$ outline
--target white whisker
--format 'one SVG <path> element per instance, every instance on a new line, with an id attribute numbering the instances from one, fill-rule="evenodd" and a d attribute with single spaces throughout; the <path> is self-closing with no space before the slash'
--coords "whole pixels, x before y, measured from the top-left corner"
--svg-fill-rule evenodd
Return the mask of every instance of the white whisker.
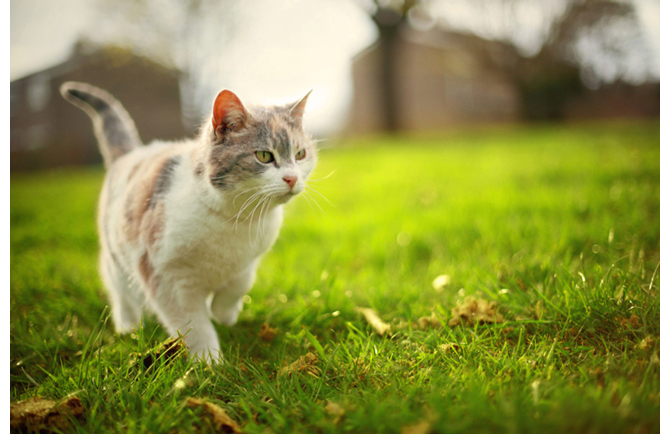
<path id="1" fill-rule="evenodd" d="M 307 187 L 305 191 L 302 194 L 308 203 L 319 219 L 320 223 L 321 222 L 320 218 L 319 218 L 315 208 L 314 209 L 314 205 L 322 212 L 325 216 L 334 222 L 333 218 L 329 215 L 311 194 L 307 193 Z"/>
<path id="2" fill-rule="evenodd" d="M 308 179 L 307 182 L 319 182 L 327 179 L 333 175 L 338 169 L 339 168 L 337 168 L 324 177 L 316 179 Z"/>
<path id="3" fill-rule="evenodd" d="M 235 225 L 235 229 L 237 229 L 239 221 L 240 221 L 240 217 L 245 210 L 256 200 L 258 199 L 262 192 L 261 189 L 254 194 L 249 197 L 243 204 L 237 213 L 235 217 L 236 219 Z"/>
<path id="4" fill-rule="evenodd" d="M 257 226 L 257 234 L 261 236 L 265 236 L 265 232 L 264 215 L 267 214 L 267 209 L 269 209 L 273 195 L 272 193 L 268 195 L 267 199 L 262 207 L 259 217 L 259 220 Z"/>
<path id="5" fill-rule="evenodd" d="M 316 209 L 311 203 L 309 199 L 311 198 L 304 192 L 301 195 L 305 200 L 312 210 L 314 212 L 315 216 L 320 224 L 324 224 L 323 223 Z"/>
<path id="6" fill-rule="evenodd" d="M 319 191 L 308 185 L 306 188 L 307 189 L 312 192 L 313 192 L 325 200 L 331 206 L 336 208 L 336 205 L 333 203 L 321 193 Z"/>
<path id="7" fill-rule="evenodd" d="M 259 222 L 259 215 L 257 222 L 257 235 L 253 244 L 252 239 L 252 224 L 253 220 L 258 208 L 269 198 L 269 195 L 264 193 L 261 198 L 248 217 L 250 218 L 249 226 L 248 228 L 248 232 L 250 240 L 250 245 L 254 246 L 259 236 L 259 230 L 258 226 Z M 262 209 L 263 211 L 263 206 Z"/>
<path id="8" fill-rule="evenodd" d="M 257 187 L 250 188 L 240 193 L 235 196 L 232 202 L 232 205 L 235 206 L 235 202 L 238 197 L 250 191 L 261 188 L 261 186 L 255 186 Z"/>

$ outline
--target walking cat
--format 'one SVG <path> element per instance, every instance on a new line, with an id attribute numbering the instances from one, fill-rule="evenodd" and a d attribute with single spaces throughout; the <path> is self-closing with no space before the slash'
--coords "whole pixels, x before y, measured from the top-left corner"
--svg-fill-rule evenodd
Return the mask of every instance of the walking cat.
<path id="1" fill-rule="evenodd" d="M 215 99 L 210 117 L 194 139 L 177 142 L 156 141 L 144 146 L 132 120 L 121 104 L 105 91 L 83 83 L 68 82 L 61 85 L 61 93 L 67 100 L 84 110 L 91 118 L 107 171 L 99 202 L 98 223 L 100 238 L 100 272 L 111 302 L 114 325 L 118 333 L 129 332 L 139 324 L 144 306 L 154 312 L 170 335 L 181 333 L 191 354 L 209 362 L 222 360 L 219 341 L 211 319 L 225 325 L 234 325 L 242 308 L 243 296 L 252 288 L 259 260 L 275 243 L 283 218 L 283 204 L 302 191 L 316 161 L 315 143 L 303 132 L 302 119 L 308 95 L 288 106 L 246 107 L 234 93 L 224 89 Z"/>

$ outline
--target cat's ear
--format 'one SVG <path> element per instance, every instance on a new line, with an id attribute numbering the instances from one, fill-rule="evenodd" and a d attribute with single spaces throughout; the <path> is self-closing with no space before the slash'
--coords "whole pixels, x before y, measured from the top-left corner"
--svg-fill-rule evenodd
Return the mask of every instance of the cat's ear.
<path id="1" fill-rule="evenodd" d="M 227 132 L 241 129 L 245 127 L 248 117 L 248 115 L 243 105 L 237 96 L 232 92 L 228 90 L 223 90 L 218 95 L 215 100 L 213 108 L 213 116 L 212 120 L 214 132 L 220 141 L 222 140 Z"/>
<path id="2" fill-rule="evenodd" d="M 304 97 L 290 106 L 289 112 L 293 120 L 295 125 L 302 128 L 302 120 L 307 100 L 312 91 L 311 89 Z"/>

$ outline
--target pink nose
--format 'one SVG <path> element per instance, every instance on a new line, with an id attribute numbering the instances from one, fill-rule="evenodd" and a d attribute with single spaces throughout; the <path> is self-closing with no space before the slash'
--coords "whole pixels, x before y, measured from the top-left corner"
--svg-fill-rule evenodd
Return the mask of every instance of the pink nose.
<path id="1" fill-rule="evenodd" d="M 287 175 L 283 177 L 283 181 L 287 183 L 289 185 L 290 189 L 294 189 L 293 188 L 297 182 L 298 178 L 297 176 L 293 175 Z"/>

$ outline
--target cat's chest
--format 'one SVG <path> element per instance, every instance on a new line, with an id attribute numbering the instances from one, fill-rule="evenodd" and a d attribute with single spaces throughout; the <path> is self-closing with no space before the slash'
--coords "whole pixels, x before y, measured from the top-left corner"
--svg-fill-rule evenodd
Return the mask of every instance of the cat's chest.
<path id="1" fill-rule="evenodd" d="M 282 222 L 281 208 L 276 208 L 260 216 L 259 220 L 236 222 L 232 220 L 228 221 L 213 214 L 204 213 L 172 214 L 166 228 L 159 251 L 161 265 L 166 268 L 181 268 L 194 275 L 202 276 L 206 279 L 210 276 L 216 276 L 220 279 L 226 279 L 243 271 L 270 248 L 276 239 Z"/>

